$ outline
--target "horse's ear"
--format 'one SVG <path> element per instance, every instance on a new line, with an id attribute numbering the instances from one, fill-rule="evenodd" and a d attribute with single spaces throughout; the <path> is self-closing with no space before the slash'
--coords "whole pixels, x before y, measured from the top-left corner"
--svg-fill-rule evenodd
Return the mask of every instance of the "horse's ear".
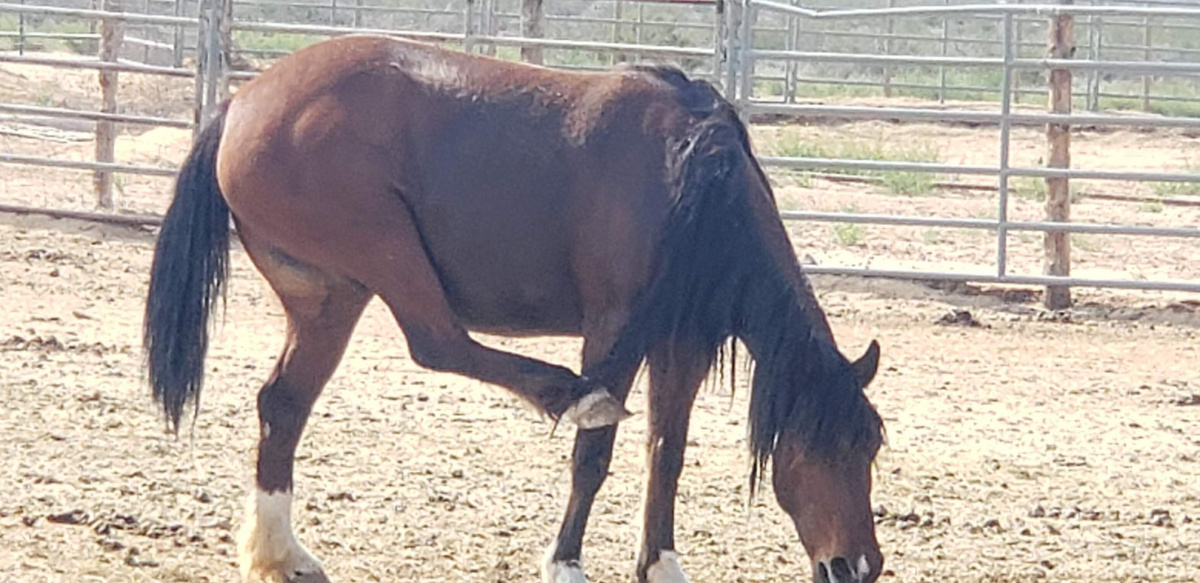
<path id="1" fill-rule="evenodd" d="M 860 387 L 864 388 L 869 385 L 877 373 L 880 356 L 880 346 L 877 340 L 872 340 L 866 351 L 862 357 L 852 363 L 852 368 Z"/>

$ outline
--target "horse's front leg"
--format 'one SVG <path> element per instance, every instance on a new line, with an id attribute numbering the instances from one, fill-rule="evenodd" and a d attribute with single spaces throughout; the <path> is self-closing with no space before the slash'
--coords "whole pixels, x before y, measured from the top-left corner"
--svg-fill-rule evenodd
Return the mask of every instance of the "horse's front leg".
<path id="1" fill-rule="evenodd" d="M 572 460 L 572 488 L 565 515 L 557 537 L 547 551 L 542 571 L 544 583 L 588 583 L 582 568 L 582 540 L 593 503 L 608 474 L 617 428 L 612 425 L 595 429 L 577 429 Z M 583 370 L 588 371 L 608 354 L 625 320 L 623 314 L 601 319 L 599 324 L 586 331 L 583 355 Z M 611 370 L 604 376 L 614 398 L 623 405 L 641 363 L 626 364 L 624 370 Z"/>
<path id="2" fill-rule="evenodd" d="M 648 356 L 650 375 L 649 399 L 648 474 L 644 504 L 642 539 L 636 566 L 638 581 L 642 583 L 684 583 L 688 581 L 679 564 L 674 542 L 674 506 L 678 480 L 682 471 L 691 409 L 698 389 L 711 365 L 712 355 L 684 343 L 673 343 L 653 349 Z"/>

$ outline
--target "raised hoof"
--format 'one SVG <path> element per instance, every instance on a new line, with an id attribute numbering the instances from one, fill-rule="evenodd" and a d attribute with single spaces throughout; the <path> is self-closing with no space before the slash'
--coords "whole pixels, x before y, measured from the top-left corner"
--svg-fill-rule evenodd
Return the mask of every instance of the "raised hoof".
<path id="1" fill-rule="evenodd" d="M 633 415 L 606 389 L 602 388 L 587 394 L 581 398 L 564 412 L 564 417 L 575 424 L 581 429 L 594 429 L 617 424 Z"/>

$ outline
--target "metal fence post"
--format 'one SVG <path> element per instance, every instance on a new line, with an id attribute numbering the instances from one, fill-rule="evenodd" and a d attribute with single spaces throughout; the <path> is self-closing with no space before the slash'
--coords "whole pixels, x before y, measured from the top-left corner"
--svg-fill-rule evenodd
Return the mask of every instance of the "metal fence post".
<path id="1" fill-rule="evenodd" d="M 645 11 L 646 2 L 637 2 L 637 11 L 635 29 L 635 43 L 640 45 L 643 41 L 644 35 Z"/>
<path id="2" fill-rule="evenodd" d="M 474 50 L 475 39 L 474 41 L 475 27 L 474 21 L 475 9 L 475 0 L 466 0 L 464 10 L 464 31 L 463 50 L 468 53 L 472 53 Z"/>
<path id="3" fill-rule="evenodd" d="M 1094 31 L 1094 35 L 1090 37 L 1091 44 L 1090 53 L 1090 59 L 1097 61 L 1102 60 L 1103 28 L 1103 18 L 1100 16 L 1094 16 L 1091 22 L 1091 26 Z M 1100 106 L 1100 89 L 1102 81 L 1102 76 L 1099 70 L 1094 70 L 1090 71 L 1090 76 L 1088 88 L 1088 109 L 1091 111 L 1098 111 Z"/>
<path id="4" fill-rule="evenodd" d="M 722 90 L 728 95 L 728 82 L 724 79 L 722 65 L 728 60 L 728 53 L 726 43 L 727 31 L 725 17 L 728 10 L 726 0 L 715 0 L 714 13 L 713 38 L 714 57 L 712 64 L 712 76 L 713 82 L 720 85 Z"/>
<path id="5" fill-rule="evenodd" d="M 885 23 L 885 35 L 883 41 L 884 54 L 890 56 L 893 50 L 892 39 L 895 29 L 895 21 L 893 16 L 887 15 Z M 892 97 L 892 81 L 893 69 L 891 65 L 884 65 L 883 72 L 883 93 L 884 97 Z M 888 8 L 895 8 L 895 0 L 887 0 L 886 4 Z"/>
<path id="6" fill-rule="evenodd" d="M 614 3 L 614 8 L 613 15 L 614 21 L 611 27 L 611 35 L 610 33 L 611 42 L 616 43 L 620 42 L 622 38 L 621 32 L 622 32 L 621 22 L 623 19 L 623 0 L 616 0 Z"/>
<path id="7" fill-rule="evenodd" d="M 211 25 L 210 20 L 211 15 L 208 11 L 205 0 L 200 0 L 197 8 L 196 63 L 196 73 L 194 79 L 194 88 L 193 137 L 198 136 L 202 126 L 206 120 L 204 103 L 205 105 L 206 76 L 208 57 L 207 45 L 208 29 Z"/>
<path id="8" fill-rule="evenodd" d="M 1152 35 L 1151 20 L 1149 16 L 1145 16 L 1143 24 L 1143 44 L 1144 50 L 1143 57 L 1146 62 L 1150 61 L 1153 55 L 1152 46 Z M 1147 112 L 1151 112 L 1151 102 L 1150 95 L 1152 80 L 1152 76 L 1147 74 L 1142 76 L 1142 111 Z"/>
<path id="9" fill-rule="evenodd" d="M 521 22 L 522 26 L 522 36 L 528 39 L 543 38 L 543 4 L 542 0 L 522 0 Z M 521 51 L 522 60 L 528 63 L 543 64 L 543 52 L 541 46 L 522 46 Z"/>
<path id="10" fill-rule="evenodd" d="M 118 61 L 123 41 L 123 22 L 114 18 L 104 18 L 101 22 L 101 36 L 99 61 L 114 63 Z M 96 121 L 95 161 L 103 163 L 113 163 L 115 159 L 115 144 L 118 132 L 115 122 L 108 120 Z M 101 112 L 111 114 L 117 113 L 118 100 L 117 96 L 119 84 L 118 72 L 110 70 L 100 70 L 99 75 L 99 82 L 102 92 Z M 98 207 L 107 210 L 114 209 L 113 186 L 113 174 L 109 171 L 99 170 L 94 173 L 93 178 Z M 122 0 L 103 0 L 102 7 L 105 12 L 122 13 Z"/>
<path id="11" fill-rule="evenodd" d="M 1052 276 L 1070 276 L 1070 234 L 1062 231 L 1054 232 L 1049 231 L 1044 234 L 1044 274 Z M 1068 177 L 1046 177 L 1045 219 L 1049 222 L 1070 222 L 1070 182 Z M 1072 15 L 1062 14 L 1051 17 L 1049 32 L 1049 59 L 1069 59 L 1074 49 L 1074 20 Z M 1072 107 L 1072 73 L 1070 69 L 1052 69 L 1049 75 L 1049 103 L 1052 114 L 1070 114 Z M 1047 166 L 1053 168 L 1070 168 L 1070 125 L 1047 123 L 1047 135 L 1048 147 Z M 1070 288 L 1065 286 L 1047 286 L 1044 303 L 1048 309 L 1057 310 L 1068 308 L 1071 304 Z M 1059 4 L 1070 5 L 1074 0 L 1058 0 Z"/>
<path id="12" fill-rule="evenodd" d="M 26 32 L 26 17 L 24 12 L 18 14 L 18 34 L 16 43 L 16 47 L 19 55 L 25 55 L 25 50 L 26 40 L 25 36 Z M 20 0 L 19 5 L 25 5 L 26 0 Z"/>
<path id="13" fill-rule="evenodd" d="M 739 112 L 745 120 L 749 117 L 749 103 L 753 94 L 754 84 L 754 62 L 752 54 L 754 49 L 753 36 L 753 27 L 755 16 L 755 7 L 752 0 L 742 0 L 741 41 L 739 63 L 742 89 L 739 95 Z"/>
<path id="14" fill-rule="evenodd" d="M 495 0 L 482 0 L 480 9 L 481 17 L 481 27 L 484 35 L 490 37 L 495 36 L 496 32 L 495 5 Z M 494 56 L 496 55 L 496 45 L 490 42 L 485 44 L 482 50 L 483 54 Z"/>
<path id="15" fill-rule="evenodd" d="M 1013 92 L 1013 65 L 1016 50 L 1014 38 L 1014 17 L 1012 13 L 1005 13 L 1003 19 L 1003 43 L 1004 61 L 1000 91 L 1001 99 L 998 190 L 997 239 L 997 272 L 999 277 L 1005 277 L 1007 270 L 1008 209 L 1011 125 L 1011 115 Z"/>
<path id="16" fill-rule="evenodd" d="M 219 57 L 218 63 L 217 92 L 217 103 L 231 96 L 230 85 L 231 79 L 227 73 L 232 70 L 232 64 L 234 60 L 233 52 L 235 48 L 232 35 L 232 27 L 234 19 L 233 12 L 234 0 L 219 0 L 219 16 L 217 29 L 218 33 L 218 44 L 217 48 Z"/>
<path id="17" fill-rule="evenodd" d="M 949 36 L 950 28 L 948 16 L 943 15 L 941 19 L 942 27 L 941 35 L 940 54 L 943 57 L 948 56 Z M 938 103 L 944 103 L 947 96 L 947 71 L 945 65 L 939 66 L 939 80 Z M 943 5 L 950 6 L 950 0 L 943 0 Z"/>
<path id="18" fill-rule="evenodd" d="M 1014 57 L 1020 57 L 1023 38 L 1020 18 L 1014 18 L 1015 25 L 1013 31 L 1013 45 Z M 1012 98 L 1014 103 L 1021 103 L 1021 84 L 1020 73 L 1016 72 L 1011 78 Z M 1016 0 L 1017 5 L 1023 4 L 1024 0 Z"/>
<path id="19" fill-rule="evenodd" d="M 172 44 L 173 58 L 173 66 L 177 68 L 182 66 L 183 62 L 185 35 L 183 26 L 175 26 L 173 32 L 173 40 Z M 181 17 L 185 15 L 186 9 L 186 0 L 175 0 L 174 3 L 173 15 L 177 17 Z"/>
<path id="20" fill-rule="evenodd" d="M 208 123 L 215 114 L 224 77 L 222 31 L 225 26 L 226 3 L 232 0 L 201 0 L 198 42 L 197 101 L 197 114 L 196 127 L 197 131 Z"/>
<path id="21" fill-rule="evenodd" d="M 795 96 L 797 69 L 797 62 L 790 59 L 785 63 L 785 75 L 783 91 L 784 95 L 782 100 L 786 103 L 793 103 L 795 100 Z M 789 51 L 796 51 L 799 43 L 800 29 L 800 18 L 795 15 L 788 15 L 786 20 L 787 24 L 785 35 L 785 50 Z M 797 0 L 790 0 L 789 4 L 793 6 L 797 5 Z"/>
<path id="22" fill-rule="evenodd" d="M 734 103 L 737 99 L 739 62 L 741 58 L 740 42 L 737 36 L 741 33 L 742 1 L 738 0 L 724 0 L 726 21 L 725 32 L 725 60 L 726 68 L 725 93 L 728 100 Z"/>
<path id="23" fill-rule="evenodd" d="M 88 0 L 88 8 L 92 10 L 98 10 L 102 8 L 102 0 Z M 90 34 L 97 34 L 97 21 L 94 19 L 88 19 L 88 30 Z"/>

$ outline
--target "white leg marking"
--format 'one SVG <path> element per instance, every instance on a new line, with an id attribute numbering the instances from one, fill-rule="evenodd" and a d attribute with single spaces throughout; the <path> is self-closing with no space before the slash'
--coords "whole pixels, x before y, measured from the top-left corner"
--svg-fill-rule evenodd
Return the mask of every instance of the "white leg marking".
<path id="1" fill-rule="evenodd" d="M 664 550 L 659 552 L 659 559 L 647 569 L 646 575 L 648 583 L 690 583 L 680 567 L 677 552 Z"/>
<path id="2" fill-rule="evenodd" d="M 553 557 L 557 546 L 552 543 L 548 549 L 543 560 L 542 577 L 543 583 L 588 583 L 579 561 L 555 561 Z"/>
<path id="3" fill-rule="evenodd" d="M 297 540 L 292 529 L 290 515 L 293 495 L 289 492 L 267 493 L 257 489 L 248 499 L 247 515 L 239 536 L 239 561 L 243 580 L 248 581 L 255 577 L 263 581 L 274 583 L 285 583 L 309 574 L 323 579 L 321 565 Z"/>

